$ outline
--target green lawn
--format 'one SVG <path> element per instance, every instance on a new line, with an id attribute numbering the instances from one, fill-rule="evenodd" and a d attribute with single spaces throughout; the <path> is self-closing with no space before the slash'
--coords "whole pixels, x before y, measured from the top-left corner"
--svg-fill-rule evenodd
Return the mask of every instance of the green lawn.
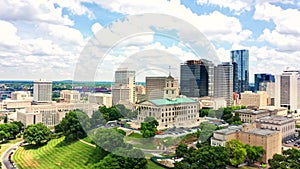
<path id="1" fill-rule="evenodd" d="M 147 169 L 165 169 L 163 167 L 159 166 L 151 161 L 152 160 L 147 159 Z"/>
<path id="2" fill-rule="evenodd" d="M 88 165 L 95 163 L 100 160 L 95 157 L 95 148 L 78 141 L 72 143 L 66 144 L 68 143 L 63 142 L 64 137 L 56 139 L 54 139 L 48 142 L 47 145 L 34 149 L 35 148 L 30 149 L 25 147 L 21 147 L 14 153 L 13 159 L 16 163 L 19 169 L 27 169 L 32 168 L 39 169 L 43 169 L 72 168 L 76 168 L 80 169 L 85 168 L 89 168 Z"/>
<path id="3" fill-rule="evenodd" d="M 20 140 L 24 140 L 21 138 L 15 138 L 17 139 L 9 140 L 5 143 L 1 143 L 0 145 L 1 147 L 0 151 L 0 155 L 1 157 L 2 153 L 12 145 L 16 143 L 22 141 Z"/>

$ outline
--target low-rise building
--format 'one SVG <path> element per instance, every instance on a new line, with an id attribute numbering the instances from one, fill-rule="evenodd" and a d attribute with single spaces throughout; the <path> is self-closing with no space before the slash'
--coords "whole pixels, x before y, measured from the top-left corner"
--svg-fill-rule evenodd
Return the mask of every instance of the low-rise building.
<path id="1" fill-rule="evenodd" d="M 256 119 L 256 122 L 257 128 L 268 129 L 276 130 L 281 132 L 282 134 L 282 141 L 285 141 L 290 139 L 296 137 L 295 122 L 295 121 L 293 118 L 281 116 L 267 116 Z"/>
<path id="2" fill-rule="evenodd" d="M 238 137 L 239 140 L 244 144 L 248 144 L 252 146 L 262 146 L 263 148 L 266 152 L 262 158 L 262 161 L 266 163 L 268 162 L 268 159 L 272 159 L 274 154 L 281 154 L 281 149 L 282 145 L 281 138 L 282 137 L 280 132 L 278 131 L 267 129 L 263 129 L 256 128 L 246 131 L 240 131 Z"/>
<path id="3" fill-rule="evenodd" d="M 137 121 L 140 123 L 143 122 L 146 117 L 153 117 L 157 120 L 159 124 L 158 128 L 159 130 L 167 128 L 178 127 L 191 127 L 199 125 L 199 102 L 194 100 L 190 98 L 178 98 L 174 99 L 158 99 L 146 101 L 141 103 L 137 105 L 138 113 Z"/>
<path id="4" fill-rule="evenodd" d="M 259 91 L 256 93 L 254 93 L 250 91 L 246 91 L 243 93 L 241 93 L 241 105 L 246 106 L 252 106 L 261 107 L 268 106 L 268 97 L 267 92 L 263 91 Z"/>
<path id="5" fill-rule="evenodd" d="M 270 115 L 270 111 L 268 110 L 258 110 L 246 109 L 243 109 L 239 110 L 235 110 L 233 111 L 233 115 L 235 115 L 235 113 L 238 113 L 240 117 L 242 122 L 247 123 L 251 123 L 255 122 L 255 120 L 261 117 L 268 116 Z"/>
<path id="6" fill-rule="evenodd" d="M 88 96 L 88 102 L 93 104 L 97 104 L 101 106 L 111 107 L 112 105 L 112 94 L 100 93 L 90 93 Z"/>
<path id="7" fill-rule="evenodd" d="M 211 139 L 211 145 L 214 146 L 225 146 L 228 141 L 235 139 L 239 140 L 244 144 L 248 144 L 251 146 L 262 146 L 266 152 L 262 159 L 263 162 L 267 163 L 268 159 L 272 158 L 274 154 L 281 154 L 281 148 L 282 144 L 281 139 L 282 137 L 281 132 L 275 130 L 265 129 L 256 128 L 256 124 L 242 124 L 244 125 L 236 126 L 231 126 L 225 129 L 218 130 L 214 131 L 213 136 Z"/>
<path id="8" fill-rule="evenodd" d="M 216 110 L 220 108 L 226 107 L 227 105 L 227 103 L 225 99 L 223 98 L 210 97 L 206 96 L 208 97 L 193 98 L 196 99 L 200 102 L 200 108 L 203 109 L 203 108 Z"/>
<path id="9" fill-rule="evenodd" d="M 63 90 L 60 92 L 60 96 L 63 100 L 64 101 L 70 103 L 76 103 L 80 101 L 80 95 L 79 91 L 75 90 Z"/>
<path id="10" fill-rule="evenodd" d="M 32 105 L 23 109 L 17 110 L 17 121 L 21 121 L 25 126 L 32 124 L 36 124 L 40 122 L 44 124 L 49 127 L 57 125 L 60 122 L 67 112 L 78 109 L 83 111 L 89 115 L 90 116 L 92 115 L 93 111 L 97 111 L 98 109 L 98 105 L 83 103 L 59 103 L 51 102 L 53 103 L 42 104 Z"/>

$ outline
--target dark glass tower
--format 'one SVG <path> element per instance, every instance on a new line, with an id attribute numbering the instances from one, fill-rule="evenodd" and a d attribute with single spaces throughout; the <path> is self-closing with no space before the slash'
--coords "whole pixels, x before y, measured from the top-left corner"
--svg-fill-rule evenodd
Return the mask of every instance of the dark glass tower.
<path id="1" fill-rule="evenodd" d="M 233 91 L 237 93 L 241 93 L 249 89 L 249 51 L 247 50 L 233 50 L 235 51 L 231 51 L 231 60 L 233 67 Z"/>
<path id="2" fill-rule="evenodd" d="M 254 91 L 256 91 L 254 92 L 259 91 L 259 87 L 260 83 L 265 82 L 275 82 L 275 78 L 274 75 L 270 74 L 255 74 L 255 86 Z"/>
<path id="3" fill-rule="evenodd" d="M 186 96 L 189 97 L 213 96 L 214 78 L 214 66 L 212 62 L 204 59 L 200 60 L 189 60 L 180 66 L 180 88 L 181 94 Z"/>

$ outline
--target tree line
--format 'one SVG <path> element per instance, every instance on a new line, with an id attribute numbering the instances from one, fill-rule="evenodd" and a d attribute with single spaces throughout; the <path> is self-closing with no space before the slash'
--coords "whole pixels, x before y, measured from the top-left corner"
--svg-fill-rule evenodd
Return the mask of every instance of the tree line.
<path id="1" fill-rule="evenodd" d="M 188 148 L 187 144 L 181 144 L 177 146 L 175 153 L 177 157 L 182 157 L 183 160 L 175 163 L 175 169 L 220 169 L 224 168 L 225 169 L 227 165 L 237 166 L 245 161 L 252 163 L 257 161 L 261 161 L 262 158 L 266 151 L 260 146 L 251 146 L 248 144 L 244 145 L 238 140 L 232 140 L 227 142 L 225 147 L 219 146 L 213 146 L 202 144 L 197 144 L 197 148 L 192 147 Z"/>
<path id="2" fill-rule="evenodd" d="M 230 106 L 223 108 L 219 108 L 218 110 L 206 109 L 200 109 L 199 112 L 199 116 L 202 117 L 211 117 L 215 118 L 222 119 L 228 123 L 230 124 L 234 124 L 238 125 L 242 124 L 242 122 L 240 118 L 239 113 L 235 113 L 233 116 L 232 112 L 235 110 L 244 109 L 247 107 L 245 106 Z"/>

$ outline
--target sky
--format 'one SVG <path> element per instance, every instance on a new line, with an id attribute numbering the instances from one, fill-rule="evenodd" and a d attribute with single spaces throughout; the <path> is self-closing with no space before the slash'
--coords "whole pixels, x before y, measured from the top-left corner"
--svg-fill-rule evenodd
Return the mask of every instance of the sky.
<path id="1" fill-rule="evenodd" d="M 300 4 L 299 0 L 146 0 L 37 0 L 33 1 L 21 0 L 1 0 L 0 5 L 0 79 L 7 80 L 33 80 L 41 78 L 51 80 L 63 80 L 76 79 L 76 69 L 82 57 L 86 56 L 84 52 L 91 40 L 96 37 L 101 40 L 100 32 L 110 31 L 113 35 L 129 29 L 119 26 L 126 22 L 133 25 L 134 21 L 126 18 L 137 15 L 150 14 L 164 14 L 188 22 L 187 27 L 193 26 L 202 33 L 214 49 L 216 56 L 220 62 L 230 61 L 230 50 L 249 49 L 250 82 L 253 82 L 254 73 L 266 73 L 279 74 L 286 69 L 300 69 L 300 63 Z M 168 54 L 172 54 L 179 65 L 172 65 L 171 71 L 178 75 L 180 63 L 188 59 L 192 59 L 196 57 L 192 49 L 188 49 L 185 42 L 168 36 L 160 36 L 161 34 L 175 34 L 171 31 L 159 30 L 157 25 L 151 32 L 132 36 L 122 39 L 108 49 L 100 60 L 94 60 L 97 64 L 97 69 L 93 76 L 94 80 L 113 81 L 113 71 L 119 68 L 138 64 L 141 70 L 150 74 L 160 75 L 168 75 L 168 65 L 172 63 Z M 145 58 L 152 58 L 160 63 L 167 62 L 161 66 L 147 67 L 147 62 Z M 166 60 L 159 58 L 162 53 L 166 55 Z M 148 20 L 141 20 L 141 25 L 147 24 Z M 135 60 L 136 64 L 128 64 L 130 60 Z M 129 28 L 138 31 L 138 26 Z M 177 32 L 178 26 L 173 30 Z M 88 64 L 84 66 L 89 68 Z M 139 80 L 143 79 L 142 75 Z"/>

